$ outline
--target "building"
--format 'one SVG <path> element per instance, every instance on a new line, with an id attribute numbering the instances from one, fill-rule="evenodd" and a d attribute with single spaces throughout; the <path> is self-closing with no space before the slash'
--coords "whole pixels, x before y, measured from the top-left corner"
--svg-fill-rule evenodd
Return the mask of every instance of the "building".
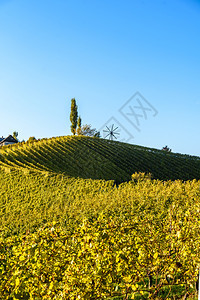
<path id="1" fill-rule="evenodd" d="M 18 141 L 11 135 L 10 135 L 6 138 L 2 137 L 1 139 L 0 137 L 0 146 L 5 146 L 6 145 L 18 143 Z"/>

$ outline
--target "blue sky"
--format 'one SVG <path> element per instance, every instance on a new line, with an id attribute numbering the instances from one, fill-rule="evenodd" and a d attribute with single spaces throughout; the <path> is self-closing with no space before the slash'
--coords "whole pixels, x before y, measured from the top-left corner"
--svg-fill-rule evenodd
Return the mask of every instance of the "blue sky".
<path id="1" fill-rule="evenodd" d="M 29 0 L 0 0 L 0 107 L 1 111 L 0 126 L 0 136 L 6 136 L 14 131 L 19 131 L 19 140 L 28 139 L 31 135 L 37 138 L 67 135 L 71 134 L 69 117 L 71 98 L 75 97 L 83 124 L 89 124 L 98 129 L 103 129 L 112 125 L 119 126 L 120 138 L 131 143 L 160 149 L 167 144 L 175 152 L 200 156 L 200 141 L 199 137 L 200 121 L 199 115 L 200 103 L 200 1 L 184 0 L 123 0 Z M 134 97 L 129 103 L 128 101 L 137 91 L 143 98 Z M 120 110 L 125 105 L 127 109 L 124 113 Z M 131 115 L 131 106 L 137 117 Z M 139 122 L 138 131 L 134 125 Z"/>

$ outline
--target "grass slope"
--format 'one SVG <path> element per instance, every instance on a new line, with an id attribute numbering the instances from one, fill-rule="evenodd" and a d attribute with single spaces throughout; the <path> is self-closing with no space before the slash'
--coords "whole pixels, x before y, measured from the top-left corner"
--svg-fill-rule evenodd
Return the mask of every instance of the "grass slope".
<path id="1" fill-rule="evenodd" d="M 183 180 L 200 179 L 200 158 L 192 156 L 164 152 L 164 151 L 102 139 L 79 136 L 67 136 L 41 140 L 30 143 L 24 143 L 0 149 L 0 166 L 4 168 L 30 169 L 34 170 L 61 173 L 71 177 L 75 177 L 97 179 L 114 180 L 118 183 L 129 180 L 134 172 L 151 172 L 154 179 L 169 180 L 181 179 Z"/>

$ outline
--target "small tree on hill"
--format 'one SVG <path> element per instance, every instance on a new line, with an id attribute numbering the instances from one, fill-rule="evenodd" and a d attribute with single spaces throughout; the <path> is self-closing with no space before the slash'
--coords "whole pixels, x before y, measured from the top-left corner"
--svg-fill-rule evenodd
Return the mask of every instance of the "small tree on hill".
<path id="1" fill-rule="evenodd" d="M 100 132 L 97 131 L 96 128 L 91 128 L 91 125 L 86 125 L 88 124 L 84 125 L 81 127 L 80 134 L 81 135 L 93 137 L 100 137 Z"/>
<path id="2" fill-rule="evenodd" d="M 13 137 L 17 140 L 19 139 L 17 139 L 18 135 L 18 132 L 14 131 L 13 133 Z"/>
<path id="3" fill-rule="evenodd" d="M 167 146 L 166 146 L 162 148 L 163 151 L 170 152 L 173 150 L 171 149 Z"/>
<path id="4" fill-rule="evenodd" d="M 31 142 L 36 141 L 36 138 L 33 136 L 29 137 L 30 138 L 26 141 L 28 142 Z"/>
<path id="5" fill-rule="evenodd" d="M 71 99 L 71 111 L 70 115 L 71 127 L 71 131 L 74 136 L 76 133 L 77 124 L 78 114 L 78 107 L 77 107 L 75 98 Z"/>

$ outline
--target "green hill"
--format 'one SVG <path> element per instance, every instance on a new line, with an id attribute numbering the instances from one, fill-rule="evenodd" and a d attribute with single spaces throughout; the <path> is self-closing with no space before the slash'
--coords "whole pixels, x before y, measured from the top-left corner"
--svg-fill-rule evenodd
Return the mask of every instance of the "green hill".
<path id="1" fill-rule="evenodd" d="M 64 137 L 60 137 L 16 145 L 9 147 L 5 147 L 0 150 L 0 166 L 4 168 L 25 169 L 61 173 L 71 177 L 78 177 L 83 178 L 113 180 L 117 183 L 129 180 L 134 172 L 150 172 L 155 179 L 168 180 L 183 179 L 181 180 L 200 179 L 200 158 L 192 156 L 166 152 L 161 150 L 154 149 L 102 139 L 79 136 L 68 136 Z"/>

